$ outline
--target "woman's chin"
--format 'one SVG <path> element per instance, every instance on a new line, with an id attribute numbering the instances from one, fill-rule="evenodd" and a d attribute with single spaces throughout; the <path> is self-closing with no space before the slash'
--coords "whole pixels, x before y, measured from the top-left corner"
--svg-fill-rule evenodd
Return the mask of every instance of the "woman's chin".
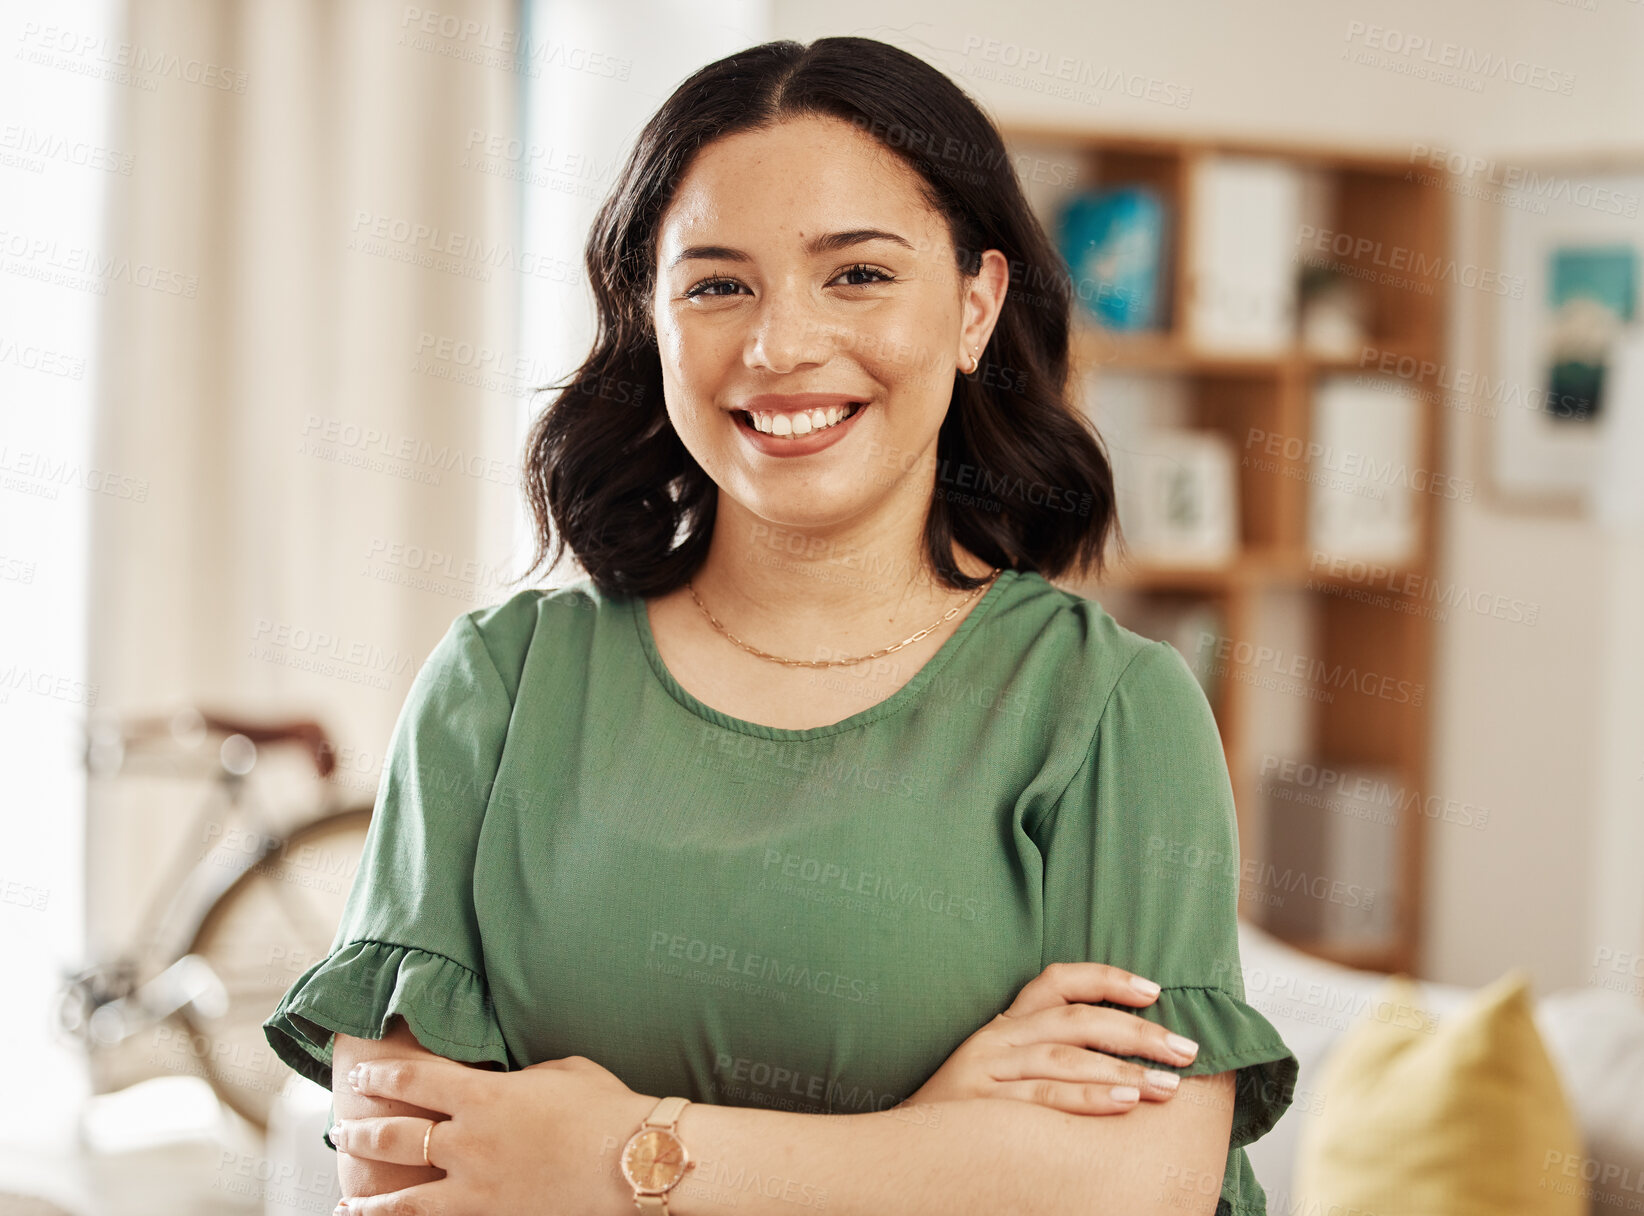
<path id="1" fill-rule="evenodd" d="M 798 540 L 785 540 L 784 536 L 825 530 L 840 526 L 871 512 L 875 502 L 870 498 L 865 499 L 858 493 L 837 495 L 813 491 L 800 496 L 765 492 L 742 504 L 767 531 L 754 533 L 754 540 L 769 543 L 771 548 L 798 558 L 813 557 L 825 551 L 818 542 L 809 547 Z"/>

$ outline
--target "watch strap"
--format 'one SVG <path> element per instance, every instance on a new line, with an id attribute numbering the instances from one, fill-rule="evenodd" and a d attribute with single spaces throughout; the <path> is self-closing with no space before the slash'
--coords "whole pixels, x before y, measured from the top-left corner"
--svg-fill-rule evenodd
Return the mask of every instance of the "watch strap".
<path id="1" fill-rule="evenodd" d="M 643 1122 L 642 1127 L 663 1127 L 672 1130 L 683 1110 L 689 1103 L 688 1099 L 676 1096 L 663 1097 Z"/>

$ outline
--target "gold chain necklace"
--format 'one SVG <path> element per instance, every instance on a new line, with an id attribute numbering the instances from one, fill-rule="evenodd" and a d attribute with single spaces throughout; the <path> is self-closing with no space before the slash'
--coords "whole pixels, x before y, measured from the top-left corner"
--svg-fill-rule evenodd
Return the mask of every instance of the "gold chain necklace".
<path id="1" fill-rule="evenodd" d="M 752 646 L 733 635 L 712 614 L 697 595 L 690 579 L 686 585 L 694 601 L 715 628 L 739 647 L 763 659 L 790 666 L 823 667 L 854 665 L 889 654 L 925 637 L 951 619 L 967 604 L 988 589 L 1001 572 L 1002 568 L 995 568 L 986 581 L 978 586 L 964 599 L 954 605 L 936 622 L 898 643 L 857 657 L 835 660 L 800 660 L 785 658 L 767 653 Z"/>

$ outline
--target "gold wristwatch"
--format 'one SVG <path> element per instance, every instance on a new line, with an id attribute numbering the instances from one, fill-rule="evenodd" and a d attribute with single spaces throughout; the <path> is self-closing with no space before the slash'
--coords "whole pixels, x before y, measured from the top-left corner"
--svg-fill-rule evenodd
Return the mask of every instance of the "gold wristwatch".
<path id="1" fill-rule="evenodd" d="M 689 1100 L 681 1097 L 664 1097 L 623 1146 L 620 1156 L 620 1167 L 623 1175 L 634 1190 L 635 1205 L 640 1211 L 658 1213 L 668 1216 L 666 1193 L 676 1187 L 694 1163 L 675 1129 L 678 1119 Z"/>

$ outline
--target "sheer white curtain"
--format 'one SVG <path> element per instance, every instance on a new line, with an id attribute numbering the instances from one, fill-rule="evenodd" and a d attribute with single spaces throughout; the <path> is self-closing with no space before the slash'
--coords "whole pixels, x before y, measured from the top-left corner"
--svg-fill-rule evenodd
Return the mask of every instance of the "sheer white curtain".
<path id="1" fill-rule="evenodd" d="M 152 711 L 198 702 L 227 713 L 318 716 L 346 751 L 349 792 L 370 799 L 391 727 L 418 665 L 457 614 L 508 594 L 495 575 L 513 540 L 495 529 L 511 515 L 518 393 L 498 362 L 516 343 L 519 289 L 530 259 L 518 240 L 518 182 L 471 157 L 474 148 L 515 138 L 523 75 L 508 44 L 522 20 L 514 0 L 465 0 L 460 21 L 398 0 L 243 2 L 132 0 L 120 39 L 150 81 L 122 89 L 110 142 L 131 155 L 132 173 L 114 177 L 104 253 L 135 268 L 107 297 L 94 461 L 144 489 L 141 497 L 98 496 L 92 519 L 90 670 L 105 710 Z M 89 830 L 90 927 L 95 945 L 116 942 L 179 848 L 200 854 L 200 842 L 177 839 L 193 808 L 138 806 L 100 817 L 94 800 Z"/>

